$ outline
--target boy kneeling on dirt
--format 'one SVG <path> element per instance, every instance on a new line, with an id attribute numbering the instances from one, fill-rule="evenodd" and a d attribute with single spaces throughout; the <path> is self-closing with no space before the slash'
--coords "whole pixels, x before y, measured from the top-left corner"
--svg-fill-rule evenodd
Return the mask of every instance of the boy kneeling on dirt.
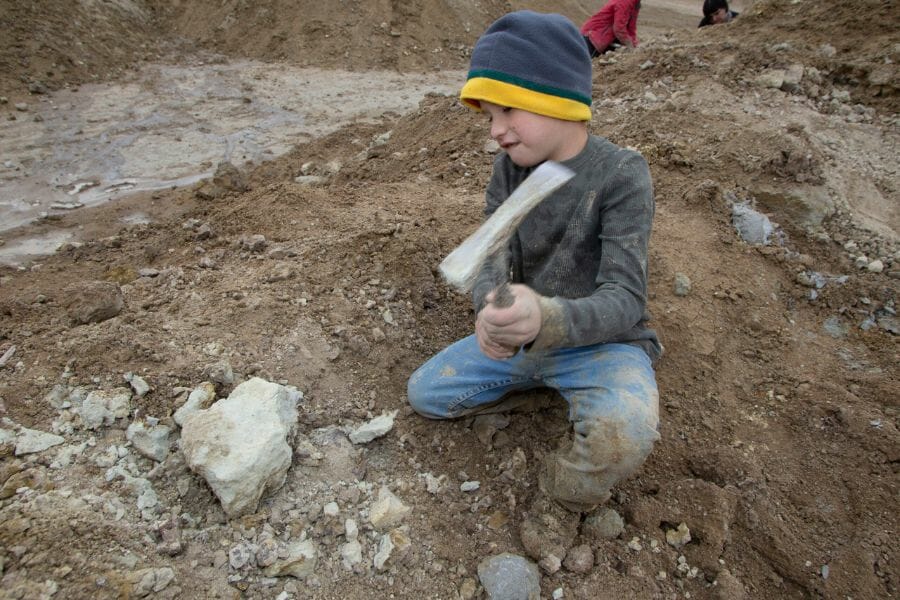
<path id="1" fill-rule="evenodd" d="M 544 462 L 539 482 L 542 493 L 575 513 L 561 512 L 561 519 L 578 522 L 578 512 L 588 512 L 609 499 L 611 487 L 640 468 L 658 436 L 658 394 L 652 362 L 662 353 L 656 334 L 646 327 L 647 251 L 655 205 L 648 165 L 640 155 L 587 132 L 591 113 L 591 59 L 579 30 L 564 16 L 520 11 L 504 16 L 491 25 L 474 47 L 469 74 L 460 96 L 463 103 L 489 116 L 491 136 L 504 151 L 497 156 L 486 192 L 486 215 L 492 214 L 537 165 L 549 160 L 561 162 L 577 175 L 533 209 L 518 228 L 501 263 L 484 266 L 472 293 L 477 314 L 474 334 L 449 346 L 420 367 L 408 381 L 408 399 L 415 410 L 428 418 L 441 419 L 498 411 L 501 398 L 510 392 L 546 387 L 557 390 L 567 401 L 575 435 Z M 507 308 L 496 307 L 494 286 L 510 273 L 515 302 Z M 539 496 L 529 520 L 550 523 L 546 513 L 561 511 Z"/>

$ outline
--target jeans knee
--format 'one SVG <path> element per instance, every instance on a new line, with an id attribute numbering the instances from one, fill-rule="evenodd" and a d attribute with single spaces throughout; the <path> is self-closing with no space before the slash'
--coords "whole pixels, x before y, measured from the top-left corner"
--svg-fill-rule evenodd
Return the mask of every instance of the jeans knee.
<path id="1" fill-rule="evenodd" d="M 425 382 L 423 377 L 419 376 L 419 372 L 415 372 L 410 378 L 407 385 L 407 399 L 410 405 L 416 412 L 422 416 L 433 419 L 447 418 L 447 414 L 443 414 L 437 409 L 438 403 L 436 401 L 434 387 Z"/>
<path id="2" fill-rule="evenodd" d="M 576 438 L 581 440 L 583 459 L 597 467 L 621 471 L 623 476 L 635 470 L 644 462 L 651 452 L 655 443 L 660 437 L 655 426 L 636 414 L 633 418 L 605 417 L 585 421 L 576 424 Z"/>

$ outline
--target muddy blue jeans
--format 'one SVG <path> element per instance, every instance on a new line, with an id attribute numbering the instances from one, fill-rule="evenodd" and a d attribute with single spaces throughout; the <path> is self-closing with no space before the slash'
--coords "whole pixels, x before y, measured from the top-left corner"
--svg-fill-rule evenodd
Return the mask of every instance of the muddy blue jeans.
<path id="1" fill-rule="evenodd" d="M 544 491 L 572 510 L 587 511 L 606 501 L 614 484 L 637 471 L 658 439 L 658 391 L 650 359 L 644 351 L 635 346 L 616 343 L 540 351 L 520 351 L 508 360 L 492 360 L 480 351 L 474 336 L 469 336 L 446 348 L 415 371 L 408 382 L 408 400 L 417 412 L 428 418 L 445 419 L 502 410 L 506 393 L 543 387 L 556 389 L 569 404 L 569 419 L 573 425 L 573 434 L 558 451 L 547 457 L 540 476 L 540 484 Z"/>

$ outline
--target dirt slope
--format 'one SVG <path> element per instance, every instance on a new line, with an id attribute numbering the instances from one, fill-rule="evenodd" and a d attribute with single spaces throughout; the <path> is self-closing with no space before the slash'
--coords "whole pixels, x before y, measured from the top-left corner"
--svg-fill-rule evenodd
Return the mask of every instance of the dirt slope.
<path id="1" fill-rule="evenodd" d="M 478 598 L 477 565 L 486 555 L 523 552 L 517 528 L 532 498 L 537 467 L 567 428 L 564 405 L 549 392 L 530 395 L 539 408 L 510 414 L 508 426 L 485 439 L 471 420 L 435 424 L 415 416 L 405 406 L 405 379 L 423 360 L 473 327 L 469 303 L 440 282 L 435 265 L 478 224 L 492 156 L 483 119 L 445 97 L 431 96 L 414 113 L 376 125 L 354 125 L 214 186 L 167 192 L 39 223 L 34 230 L 83 227 L 94 235 L 27 270 L 0 271 L 0 354 L 16 348 L 0 375 L 0 417 L 66 438 L 61 448 L 15 458 L 6 443 L 0 469 L 0 587 L 8 597 L 132 597 L 158 584 L 153 597 Z M 898 133 L 895 83 L 871 77 L 894 56 L 889 39 L 898 22 L 893 2 L 874 3 L 869 10 L 890 25 L 867 26 L 843 2 L 760 1 L 728 27 L 669 33 L 637 52 L 596 61 L 593 132 L 640 150 L 652 165 L 658 212 L 651 244 L 651 311 L 667 352 L 658 366 L 663 439 L 640 472 L 618 488 L 610 506 L 625 518 L 625 530 L 613 540 L 581 534 L 571 542 L 589 546 L 594 566 L 584 574 L 566 568 L 542 578 L 542 598 L 562 587 L 565 598 L 890 598 L 898 595 L 898 345 Z M 204 481 L 189 472 L 176 448 L 160 465 L 137 454 L 124 436 L 131 419 L 153 417 L 167 424 L 191 388 L 213 375 L 225 361 L 239 379 L 255 375 L 292 384 L 304 392 L 293 467 L 283 488 L 263 501 L 257 513 L 229 522 Z M 366 59 L 400 68 L 440 67 L 464 25 L 506 8 L 500 3 L 403 3 L 404 8 L 346 3 L 291 14 L 288 3 L 155 3 L 154 13 L 168 26 L 207 42 L 223 32 L 220 50 L 344 65 L 337 42 L 291 46 L 287 32 L 399 39 Z M 138 373 L 152 385 L 127 418 L 91 432 L 52 393 L 58 383 L 73 401 L 88 391 L 123 387 L 125 372 Z M 402 530 L 412 544 L 379 571 L 372 564 L 380 539 L 367 518 L 380 486 L 387 485 L 413 509 Z M 302 580 L 266 577 L 261 566 L 265 540 L 296 541 L 306 535 L 320 551 L 315 576 Z M 80 326 L 70 322 L 72 294 L 90 280 L 117 283 L 125 303 L 116 317 Z M 770 246 L 743 242 L 731 222 L 733 200 L 747 200 L 778 224 Z M 399 411 L 393 431 L 364 447 L 352 447 L 342 432 L 391 409 Z M 353 570 L 341 563 L 347 517 L 359 522 L 364 561 Z M 107 470 L 116 464 L 151 483 L 159 504 L 140 510 L 136 484 Z M 394 26 L 445 24 L 398 36 L 373 32 L 375 14 L 390 14 Z M 249 39 L 273 27 L 287 37 L 269 47 L 244 40 L 227 17 L 239 18 Z M 802 64 L 801 81 L 772 88 L 759 78 Z M 118 219 L 133 206 L 153 207 L 152 224 L 122 226 Z M 679 550 L 666 542 L 666 533 L 684 522 L 692 540 Z M 428 491 L 426 474 L 448 477 L 438 493 Z M 411 51 L 444 43 L 440 59 Z M 690 292 L 674 291 L 677 274 L 690 278 Z M 179 551 L 159 543 L 175 528 Z M 458 490 L 465 480 L 481 481 L 475 494 Z M 268 7 L 297 17 L 272 20 Z M 219 383 L 218 396 L 226 396 L 235 384 Z M 319 175 L 325 180 L 312 184 L 298 175 Z M 336 501 L 337 519 L 322 509 Z"/>

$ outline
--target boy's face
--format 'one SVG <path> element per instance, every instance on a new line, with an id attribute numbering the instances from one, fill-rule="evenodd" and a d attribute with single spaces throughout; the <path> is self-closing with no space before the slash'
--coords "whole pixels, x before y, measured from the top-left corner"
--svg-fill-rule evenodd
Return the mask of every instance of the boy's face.
<path id="1" fill-rule="evenodd" d="M 583 149 L 587 139 L 587 130 L 584 123 L 557 119 L 523 110 L 501 106 L 487 101 L 480 101 L 481 108 L 490 120 L 490 135 L 501 147 L 515 164 L 521 167 L 529 167 L 537 165 L 547 160 L 563 161 L 574 157 Z"/>
<path id="2" fill-rule="evenodd" d="M 715 24 L 719 24 L 724 23 L 730 21 L 731 16 L 729 10 L 724 8 L 720 8 L 711 15 L 711 21 Z"/>

